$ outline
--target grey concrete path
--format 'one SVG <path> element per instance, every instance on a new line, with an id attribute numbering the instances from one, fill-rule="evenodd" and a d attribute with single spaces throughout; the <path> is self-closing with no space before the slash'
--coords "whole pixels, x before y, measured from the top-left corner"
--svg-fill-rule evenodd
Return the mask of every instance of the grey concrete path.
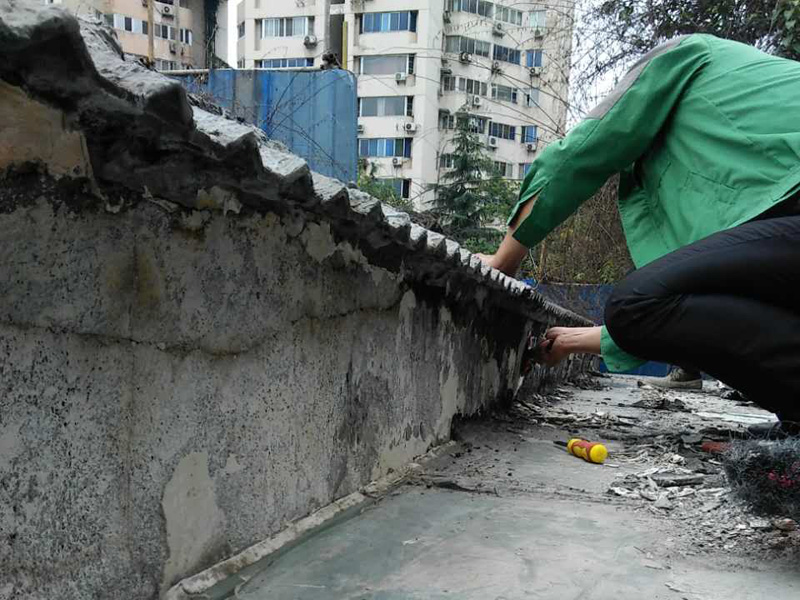
<path id="1" fill-rule="evenodd" d="M 408 599 L 513 600 L 533 598 L 560 600 L 683 600 L 797 600 L 800 596 L 800 559 L 755 556 L 692 548 L 692 521 L 663 517 L 644 502 L 633 503 L 605 494 L 614 477 L 636 469 L 636 464 L 614 464 L 614 453 L 621 450 L 623 442 L 610 441 L 612 466 L 591 466 L 561 451 L 550 440 L 567 436 L 565 431 L 539 423 L 524 426 L 514 420 L 495 420 L 462 428 L 463 451 L 440 460 L 417 485 L 404 486 L 355 518 L 322 532 L 274 561 L 239 590 L 237 597 L 246 600 L 399 600 Z M 634 413 L 628 406 L 641 396 L 630 380 L 615 380 L 611 390 L 579 391 L 562 405 L 596 412 L 601 401 L 643 421 L 688 428 L 687 419 L 708 420 L 693 413 L 705 408 L 724 413 L 725 405 L 713 398 L 696 397 L 691 401 L 699 404 L 694 412 L 661 418 L 653 412 Z M 756 409 L 734 407 L 734 411 L 763 418 Z"/>

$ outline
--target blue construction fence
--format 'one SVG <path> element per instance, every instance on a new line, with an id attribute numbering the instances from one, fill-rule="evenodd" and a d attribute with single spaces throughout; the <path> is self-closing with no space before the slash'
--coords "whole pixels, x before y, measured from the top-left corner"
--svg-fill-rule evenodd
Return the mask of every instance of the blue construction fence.
<path id="1" fill-rule="evenodd" d="M 547 299 L 563 307 L 589 319 L 599 325 L 603 323 L 604 308 L 614 286 L 607 284 L 573 284 L 551 283 L 539 283 L 533 280 L 524 280 L 527 284 L 533 287 Z M 637 375 L 659 377 L 664 376 L 669 372 L 670 366 L 663 363 L 649 362 L 628 373 Z M 603 363 L 600 370 L 607 372 L 607 367 Z"/>
<path id="2" fill-rule="evenodd" d="M 174 75 L 190 92 L 200 95 L 229 111 L 231 115 L 260 128 L 272 139 L 282 142 L 294 153 L 305 159 L 312 170 L 345 182 L 356 181 L 358 169 L 357 142 L 357 84 L 355 74 L 345 70 L 245 70 L 215 69 L 206 73 L 186 75 Z"/>

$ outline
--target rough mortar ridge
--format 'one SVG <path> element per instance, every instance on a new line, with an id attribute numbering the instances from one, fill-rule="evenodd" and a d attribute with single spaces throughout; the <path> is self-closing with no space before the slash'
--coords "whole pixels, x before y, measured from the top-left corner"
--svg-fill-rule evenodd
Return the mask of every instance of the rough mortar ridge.
<path id="1" fill-rule="evenodd" d="M 81 132 L 85 137 L 94 179 L 91 189 L 102 198 L 147 199 L 172 202 L 190 209 L 212 209 L 236 212 L 247 210 L 285 214 L 299 210 L 329 224 L 334 234 L 358 246 L 371 263 L 402 274 L 407 280 L 447 290 L 462 296 L 476 293 L 480 286 L 497 291 L 492 300 L 520 314 L 544 323 L 590 324 L 586 320 L 545 300 L 534 289 L 489 267 L 454 241 L 412 223 L 409 216 L 358 190 L 310 171 L 306 162 L 271 140 L 259 129 L 203 109 L 178 82 L 150 70 L 135 61 L 126 60 L 111 30 L 96 22 L 77 18 L 55 6 L 44 7 L 21 0 L 6 0 L 0 8 L 0 79 L 25 91 L 29 96 L 63 111 L 69 128 Z"/>

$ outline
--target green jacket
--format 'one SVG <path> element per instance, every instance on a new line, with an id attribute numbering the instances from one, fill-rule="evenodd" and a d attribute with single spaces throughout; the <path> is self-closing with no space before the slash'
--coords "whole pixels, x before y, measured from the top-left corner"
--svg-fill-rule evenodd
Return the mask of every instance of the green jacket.
<path id="1" fill-rule="evenodd" d="M 644 55 L 609 96 L 564 138 L 548 145 L 535 160 L 522 185 L 520 199 L 508 223 L 513 222 L 521 205 L 535 196 L 532 212 L 516 229 L 514 238 L 531 248 L 568 217 L 612 175 L 620 172 L 619 207 L 629 249 L 637 268 L 687 244 L 753 219 L 800 188 L 800 63 L 770 56 L 752 47 L 698 33 L 673 40 Z M 603 327 L 601 353 L 611 371 L 629 370 L 644 362 L 620 350 Z"/>

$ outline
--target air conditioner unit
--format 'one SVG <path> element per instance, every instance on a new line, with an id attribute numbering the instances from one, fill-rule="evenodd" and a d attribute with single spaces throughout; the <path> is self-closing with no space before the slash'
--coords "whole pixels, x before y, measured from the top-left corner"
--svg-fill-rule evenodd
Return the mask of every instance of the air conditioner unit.
<path id="1" fill-rule="evenodd" d="M 478 95 L 474 95 L 472 98 L 472 105 L 475 107 L 480 107 L 482 104 L 482 98 Z"/>
<path id="2" fill-rule="evenodd" d="M 446 23 L 450 23 L 451 21 L 452 16 L 451 11 L 447 10 L 445 10 L 443 14 L 443 22 Z"/>
<path id="3" fill-rule="evenodd" d="M 471 62 L 472 58 L 471 54 L 467 52 L 461 52 L 459 56 L 459 60 L 462 62 L 467 63 Z"/>
<path id="4" fill-rule="evenodd" d="M 162 14 L 170 15 L 172 8 L 169 6 L 167 5 L 162 8 Z"/>
<path id="5" fill-rule="evenodd" d="M 541 75 L 542 71 L 542 67 L 531 67 L 529 70 L 531 78 L 532 77 L 538 77 Z"/>
<path id="6" fill-rule="evenodd" d="M 526 143 L 526 150 L 529 152 L 535 152 L 537 149 L 537 142 L 529 142 L 531 143 Z"/>
<path id="7" fill-rule="evenodd" d="M 362 124 L 358 124 L 357 127 L 357 133 L 359 134 L 363 134 L 365 130 L 364 125 Z"/>
<path id="8" fill-rule="evenodd" d="M 534 31 L 534 37 L 537 38 L 543 38 L 545 33 L 543 28 L 539 27 L 536 27 Z"/>
<path id="9" fill-rule="evenodd" d="M 488 147 L 491 148 L 497 148 L 498 146 L 498 141 L 496 137 L 489 137 L 488 140 Z"/>
<path id="10" fill-rule="evenodd" d="M 409 133 L 413 133 L 417 131 L 418 127 L 419 126 L 415 123 L 406 123 L 405 122 L 404 127 L 405 132 Z"/>
<path id="11" fill-rule="evenodd" d="M 443 75 L 451 75 L 453 72 L 451 68 L 447 67 L 442 67 L 440 70 L 440 74 Z"/>
<path id="12" fill-rule="evenodd" d="M 392 165 L 395 167 L 402 167 L 403 163 L 403 158 L 399 157 L 393 157 L 392 160 Z"/>
<path id="13" fill-rule="evenodd" d="M 318 40 L 316 36 L 314 35 L 306 35 L 304 39 L 304 45 L 307 47 L 314 47 L 318 44 Z"/>
<path id="14" fill-rule="evenodd" d="M 495 23 L 495 24 L 492 31 L 493 35 L 499 36 L 503 36 L 505 33 L 503 25 L 500 23 Z"/>
<path id="15" fill-rule="evenodd" d="M 175 54 L 177 53 L 177 46 L 176 42 L 169 42 L 169 49 L 170 53 Z"/>
<path id="16" fill-rule="evenodd" d="M 495 72 L 500 72 L 501 70 L 501 65 L 499 61 L 494 61 L 492 64 L 492 71 Z"/>
<path id="17" fill-rule="evenodd" d="M 407 77 L 408 77 L 406 73 L 398 72 L 396 73 L 395 74 L 395 81 L 398 83 L 403 83 L 407 81 Z"/>

